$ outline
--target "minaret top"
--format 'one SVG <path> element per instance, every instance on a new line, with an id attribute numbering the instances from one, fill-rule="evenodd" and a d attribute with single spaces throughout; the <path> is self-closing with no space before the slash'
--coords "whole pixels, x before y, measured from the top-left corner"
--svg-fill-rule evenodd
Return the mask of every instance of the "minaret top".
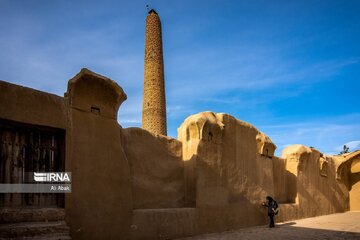
<path id="1" fill-rule="evenodd" d="M 154 14 L 158 15 L 156 11 L 154 9 L 150 9 L 152 10 L 148 11 L 148 14 Z"/>

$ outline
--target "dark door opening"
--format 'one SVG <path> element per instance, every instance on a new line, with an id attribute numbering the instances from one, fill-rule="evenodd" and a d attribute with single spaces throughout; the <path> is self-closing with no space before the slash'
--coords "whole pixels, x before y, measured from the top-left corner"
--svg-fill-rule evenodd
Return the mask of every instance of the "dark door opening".
<path id="1" fill-rule="evenodd" d="M 65 130 L 48 127 L 32 125 L 0 119 L 0 183 L 24 183 L 24 177 L 26 172 L 63 172 L 65 168 Z M 0 193 L 0 207 L 64 207 L 64 193 Z"/>

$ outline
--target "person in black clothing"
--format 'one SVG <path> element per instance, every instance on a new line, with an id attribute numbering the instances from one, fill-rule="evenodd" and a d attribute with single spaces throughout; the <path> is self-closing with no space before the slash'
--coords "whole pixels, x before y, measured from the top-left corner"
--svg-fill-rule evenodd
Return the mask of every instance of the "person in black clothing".
<path id="1" fill-rule="evenodd" d="M 270 219 L 270 222 L 269 227 L 271 228 L 275 227 L 274 218 L 275 212 L 274 214 L 275 204 L 276 204 L 274 200 L 271 196 L 267 196 L 266 198 L 267 202 L 263 202 L 262 205 L 263 206 L 268 208 L 268 215 Z"/>

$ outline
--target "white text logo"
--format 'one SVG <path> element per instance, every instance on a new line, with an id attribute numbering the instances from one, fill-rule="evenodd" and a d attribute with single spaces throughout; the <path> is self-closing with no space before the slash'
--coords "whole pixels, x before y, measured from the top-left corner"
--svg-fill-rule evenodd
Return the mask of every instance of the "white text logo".
<path id="1" fill-rule="evenodd" d="M 63 172 L 54 172 L 46 173 L 34 172 L 34 181 L 39 182 L 71 182 L 69 173 Z"/>

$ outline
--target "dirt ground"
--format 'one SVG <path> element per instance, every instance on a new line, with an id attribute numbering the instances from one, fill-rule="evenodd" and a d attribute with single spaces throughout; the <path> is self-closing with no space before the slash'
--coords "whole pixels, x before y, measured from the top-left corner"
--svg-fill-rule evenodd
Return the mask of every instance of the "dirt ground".
<path id="1" fill-rule="evenodd" d="M 360 239 L 360 211 L 358 212 L 348 212 L 323 216 L 298 220 L 290 221 L 291 222 L 277 223 L 276 228 L 269 228 L 266 226 L 262 226 L 240 229 L 226 232 L 200 235 L 182 239 L 185 240 L 220 240 L 255 239 L 332 239 Z"/>

